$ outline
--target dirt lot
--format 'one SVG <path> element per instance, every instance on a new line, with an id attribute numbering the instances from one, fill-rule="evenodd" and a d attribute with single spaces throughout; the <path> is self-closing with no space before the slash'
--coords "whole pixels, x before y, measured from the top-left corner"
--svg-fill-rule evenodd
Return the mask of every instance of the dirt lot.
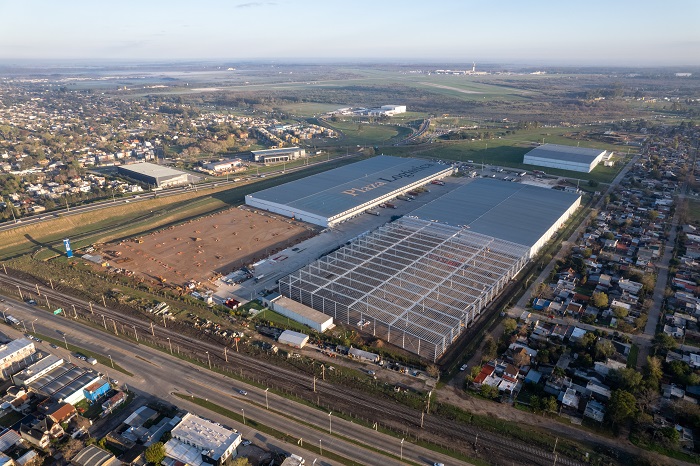
<path id="1" fill-rule="evenodd" d="M 315 228 L 279 216 L 236 208 L 227 211 L 193 220 L 181 225 L 166 228 L 134 240 L 105 245 L 100 252 L 111 265 L 133 271 L 138 275 L 156 281 L 162 276 L 169 283 L 182 284 L 190 280 L 204 283 L 217 274 L 225 274 L 244 265 L 249 264 L 312 236 L 316 234 Z"/>

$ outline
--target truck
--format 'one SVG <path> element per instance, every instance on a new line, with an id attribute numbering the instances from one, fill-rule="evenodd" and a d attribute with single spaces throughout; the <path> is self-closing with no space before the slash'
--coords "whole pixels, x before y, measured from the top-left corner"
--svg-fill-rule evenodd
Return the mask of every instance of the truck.
<path id="1" fill-rule="evenodd" d="M 397 199 L 405 201 L 411 201 L 412 199 L 408 196 L 401 195 L 396 197 L 398 198 Z"/>
<path id="2" fill-rule="evenodd" d="M 385 205 L 388 209 L 389 208 L 397 209 L 397 206 L 393 204 L 389 203 L 385 203 Z"/>
<path id="3" fill-rule="evenodd" d="M 432 179 L 431 184 L 442 186 L 446 185 L 445 184 L 443 181 L 439 180 L 433 180 Z"/>
<path id="4" fill-rule="evenodd" d="M 380 215 L 379 212 L 368 210 L 364 212 L 366 212 L 366 213 L 371 215 L 378 216 Z"/>

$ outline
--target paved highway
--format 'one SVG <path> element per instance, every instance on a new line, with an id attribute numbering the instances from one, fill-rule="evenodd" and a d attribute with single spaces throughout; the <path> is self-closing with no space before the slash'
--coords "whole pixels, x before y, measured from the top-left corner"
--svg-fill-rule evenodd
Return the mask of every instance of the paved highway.
<path id="1" fill-rule="evenodd" d="M 50 314 L 42 310 L 8 298 L 4 304 L 10 308 L 8 312 L 28 325 L 32 323 L 37 332 L 60 340 L 63 336 L 56 332 L 64 332 L 69 343 L 103 355 L 110 355 L 115 362 L 136 375 L 129 377 L 106 366 L 98 366 L 99 370 L 136 391 L 167 400 L 176 405 L 237 428 L 247 438 L 262 446 L 299 454 L 308 458 L 310 453 L 295 445 L 274 441 L 266 435 L 175 397 L 172 393 L 183 393 L 206 399 L 238 413 L 243 409 L 246 417 L 287 433 L 293 438 L 318 445 L 320 440 L 323 448 L 363 464 L 404 464 L 398 460 L 358 445 L 367 445 L 381 452 L 401 456 L 401 447 L 399 439 L 333 416 L 331 420 L 326 413 L 268 392 L 267 399 L 270 410 L 266 409 L 265 390 L 230 379 L 146 346 L 123 340 L 112 334 L 100 332 L 75 320 Z M 438 454 L 405 441 L 403 447 L 403 459 L 419 464 L 431 464 L 436 461 L 449 465 L 466 464 L 446 455 Z M 37 345 L 43 350 L 68 359 L 68 352 L 61 348 L 53 349 L 45 342 Z M 6 328 L 7 332 L 16 337 L 21 333 L 20 329 Z M 247 390 L 248 396 L 238 395 L 237 389 Z M 334 464 L 326 459 L 319 464 Z M 323 384 L 318 382 L 318 390 L 323 390 Z M 331 426 L 334 435 L 328 434 Z"/>

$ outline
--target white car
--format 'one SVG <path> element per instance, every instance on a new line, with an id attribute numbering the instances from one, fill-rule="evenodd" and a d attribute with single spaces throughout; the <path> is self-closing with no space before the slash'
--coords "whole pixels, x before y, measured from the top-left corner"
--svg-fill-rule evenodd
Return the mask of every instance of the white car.
<path id="1" fill-rule="evenodd" d="M 465 371 L 467 369 L 468 365 L 466 364 L 465 364 L 460 367 L 460 371 Z"/>

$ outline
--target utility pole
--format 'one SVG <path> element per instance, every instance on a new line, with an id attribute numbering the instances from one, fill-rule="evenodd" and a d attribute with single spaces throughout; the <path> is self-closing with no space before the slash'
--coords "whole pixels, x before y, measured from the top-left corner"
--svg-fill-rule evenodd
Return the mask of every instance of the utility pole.
<path id="1" fill-rule="evenodd" d="M 72 305 L 74 312 L 74 318 L 76 319 L 78 318 L 76 308 L 74 304 Z"/>
<path id="2" fill-rule="evenodd" d="M 3 269 L 5 274 L 7 275 L 6 267 L 4 263 L 3 264 Z"/>
<path id="3" fill-rule="evenodd" d="M 119 336 L 118 335 L 118 333 L 116 323 L 114 320 L 115 319 L 111 319 L 113 323 L 114 327 L 115 335 Z"/>
<path id="4" fill-rule="evenodd" d="M 20 286 L 18 284 L 17 286 L 19 293 L 19 295 L 21 300 L 24 300 L 21 290 Z"/>
<path id="5" fill-rule="evenodd" d="M 48 307 L 50 311 L 50 306 L 49 301 L 47 296 L 45 294 L 46 305 L 47 303 L 47 309 Z"/>
<path id="6" fill-rule="evenodd" d="M 138 337 L 137 331 L 135 325 L 132 325 L 133 329 L 134 329 L 135 337 L 137 343 L 139 342 Z"/>
<path id="7" fill-rule="evenodd" d="M 268 395 L 269 387 L 265 389 L 265 395 L 266 405 L 266 409 L 269 410 Z"/>
<path id="8" fill-rule="evenodd" d="M 93 307 L 92 308 L 92 303 L 90 300 L 89 305 L 91 314 L 94 314 Z"/>
<path id="9" fill-rule="evenodd" d="M 40 296 L 41 296 L 40 291 L 38 285 L 39 284 L 35 284 L 37 292 L 37 295 Z"/>
<path id="10" fill-rule="evenodd" d="M 52 279 L 49 279 L 51 288 L 53 289 L 51 290 L 55 289 L 53 284 Z"/>
<path id="11" fill-rule="evenodd" d="M 167 328 L 166 324 L 165 315 L 165 314 L 162 315 L 163 319 L 163 322 L 164 328 Z"/>
<path id="12" fill-rule="evenodd" d="M 153 338 L 155 336 L 154 331 L 153 322 L 149 323 L 151 324 L 151 330 Z"/>
<path id="13" fill-rule="evenodd" d="M 103 306 L 106 307 L 107 307 L 106 304 L 105 296 L 103 295 L 102 294 Z"/>
<path id="14" fill-rule="evenodd" d="M 103 315 L 102 314 L 103 320 L 103 325 L 105 329 L 107 329 L 105 316 Z"/>
<path id="15" fill-rule="evenodd" d="M 227 355 L 227 348 L 228 347 L 224 346 L 224 352 L 225 362 L 228 362 Z"/>
<path id="16" fill-rule="evenodd" d="M 313 378 L 313 392 L 316 392 L 316 381 L 317 379 L 315 375 Z"/>

